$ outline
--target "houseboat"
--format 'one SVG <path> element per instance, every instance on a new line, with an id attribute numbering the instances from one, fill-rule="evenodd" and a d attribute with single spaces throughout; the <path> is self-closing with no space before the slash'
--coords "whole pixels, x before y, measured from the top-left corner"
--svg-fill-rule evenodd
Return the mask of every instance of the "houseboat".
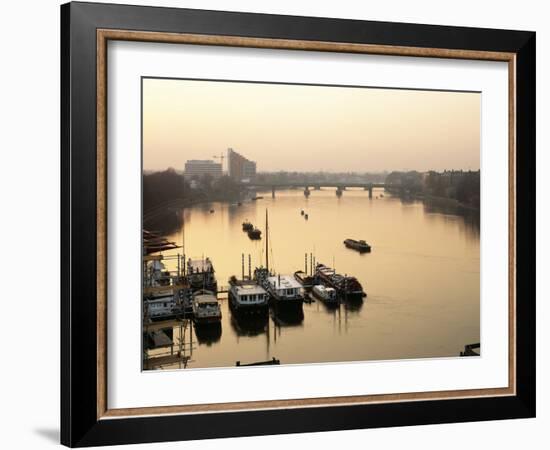
<path id="1" fill-rule="evenodd" d="M 153 288 L 151 293 L 144 295 L 143 300 L 144 315 L 150 319 L 156 320 L 169 318 L 176 315 L 178 307 L 177 297 L 174 293 L 174 288 L 170 285 L 171 279 L 170 274 L 166 271 L 163 263 L 158 260 L 154 260 L 147 263 L 144 275 L 144 288 Z"/>
<path id="2" fill-rule="evenodd" d="M 190 286 L 193 291 L 200 289 L 204 289 L 217 293 L 217 282 L 215 276 L 215 272 L 212 261 L 207 256 L 206 258 L 196 259 L 189 259 L 187 265 L 187 279 Z"/>
<path id="3" fill-rule="evenodd" d="M 355 277 L 345 275 L 337 274 L 334 269 L 331 268 L 322 264 L 317 264 L 315 272 L 316 276 L 320 283 L 324 284 L 327 287 L 331 287 L 335 289 L 338 295 L 345 299 L 358 299 L 366 296 L 360 283 Z"/>
<path id="4" fill-rule="evenodd" d="M 350 248 L 359 251 L 360 253 L 369 252 L 371 251 L 371 246 L 368 244 L 363 240 L 357 240 L 351 239 L 347 238 L 349 239 L 344 240 L 344 243 L 347 248 Z"/>
<path id="5" fill-rule="evenodd" d="M 151 319 L 154 320 L 166 319 L 175 316 L 179 310 L 177 303 L 177 298 L 170 289 L 169 291 L 152 294 L 144 297 L 144 311 L 146 316 Z"/>
<path id="6" fill-rule="evenodd" d="M 338 298 L 337 293 L 335 289 L 331 287 L 326 287 L 322 285 L 317 285 L 313 286 L 311 293 L 316 298 L 323 301 L 327 304 L 334 305 L 338 305 Z"/>
<path id="7" fill-rule="evenodd" d="M 220 305 L 214 292 L 207 290 L 199 290 L 193 293 L 193 320 L 196 325 L 216 324 L 220 324 L 222 315 Z"/>
<path id="8" fill-rule="evenodd" d="M 279 275 L 275 276 L 270 276 L 265 279 L 264 283 L 264 287 L 267 291 L 273 300 L 275 305 L 280 306 L 301 306 L 304 300 L 304 297 L 302 293 L 302 286 L 295 278 L 289 275 Z"/>
<path id="9" fill-rule="evenodd" d="M 243 314 L 258 315 L 267 315 L 268 309 L 268 295 L 266 290 L 255 280 L 238 280 L 234 277 L 230 277 L 229 282 L 230 287 L 228 295 L 231 308 L 234 312 Z"/>

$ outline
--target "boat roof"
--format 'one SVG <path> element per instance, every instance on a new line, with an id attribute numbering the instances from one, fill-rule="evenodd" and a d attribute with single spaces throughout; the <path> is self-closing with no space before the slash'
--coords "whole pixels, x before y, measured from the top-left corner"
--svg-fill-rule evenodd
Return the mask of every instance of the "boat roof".
<path id="1" fill-rule="evenodd" d="M 313 289 L 323 291 L 323 290 L 328 291 L 335 291 L 335 289 L 331 287 L 329 287 L 322 285 L 315 285 L 313 288 Z"/>
<path id="2" fill-rule="evenodd" d="M 160 303 L 173 300 L 175 296 L 174 295 L 173 293 L 166 293 L 168 294 L 164 294 L 155 296 L 149 296 L 145 297 L 145 301 L 148 303 L 160 302 Z"/>
<path id="3" fill-rule="evenodd" d="M 302 286 L 293 276 L 287 275 L 282 275 L 278 276 L 271 276 L 266 279 L 271 285 L 275 285 L 275 287 L 279 287 L 287 289 L 294 288 L 301 288 Z M 279 282 L 280 279 L 280 284 Z"/>
<path id="4" fill-rule="evenodd" d="M 212 266 L 212 262 L 208 257 L 204 259 L 189 259 L 188 262 L 188 268 L 194 272 L 208 272 L 212 270 L 213 264 Z"/>
<path id="5" fill-rule="evenodd" d="M 216 297 L 212 294 L 200 294 L 194 296 L 194 301 L 197 303 L 217 303 L 218 301 Z"/>
<path id="6" fill-rule="evenodd" d="M 323 274 L 330 275 L 335 274 L 335 270 L 327 266 L 321 265 L 320 264 L 317 266 L 317 270 L 323 273 Z"/>
<path id="7" fill-rule="evenodd" d="M 251 284 L 246 284 L 236 285 L 235 288 L 237 295 L 246 295 L 265 294 L 266 290 L 262 287 L 255 283 L 249 283 Z"/>

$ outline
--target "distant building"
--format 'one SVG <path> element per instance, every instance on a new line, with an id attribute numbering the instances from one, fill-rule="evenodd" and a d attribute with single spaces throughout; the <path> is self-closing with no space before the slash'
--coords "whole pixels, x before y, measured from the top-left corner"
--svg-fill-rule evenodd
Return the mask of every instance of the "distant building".
<path id="1" fill-rule="evenodd" d="M 248 182 L 254 180 L 256 173 L 256 162 L 248 160 L 248 159 L 236 152 L 232 148 L 228 148 L 228 174 L 233 180 L 241 182 Z"/>
<path id="2" fill-rule="evenodd" d="M 222 164 L 215 162 L 211 160 L 188 160 L 185 164 L 184 177 L 188 179 L 195 177 L 201 177 L 204 175 L 209 175 L 215 178 L 222 177 Z"/>

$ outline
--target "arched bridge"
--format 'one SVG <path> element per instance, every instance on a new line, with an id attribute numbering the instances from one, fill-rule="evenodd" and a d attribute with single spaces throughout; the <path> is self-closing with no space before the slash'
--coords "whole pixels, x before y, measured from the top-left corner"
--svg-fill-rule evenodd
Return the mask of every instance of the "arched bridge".
<path id="1" fill-rule="evenodd" d="M 348 182 L 290 182 L 268 183 L 263 183 L 254 182 L 250 183 L 243 183 L 243 187 L 265 190 L 271 189 L 272 193 L 272 197 L 275 197 L 276 190 L 295 188 L 304 188 L 304 196 L 309 196 L 311 190 L 319 190 L 322 188 L 336 188 L 336 196 L 341 196 L 343 192 L 348 188 L 361 188 L 369 191 L 369 198 L 372 198 L 372 192 L 374 188 L 385 188 L 387 184 L 383 183 Z"/>

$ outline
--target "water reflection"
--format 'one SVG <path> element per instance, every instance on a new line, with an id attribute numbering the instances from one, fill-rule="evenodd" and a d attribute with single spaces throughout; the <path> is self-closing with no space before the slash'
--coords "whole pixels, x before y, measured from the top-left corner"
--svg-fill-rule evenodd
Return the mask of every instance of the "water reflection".
<path id="1" fill-rule="evenodd" d="M 267 314 L 255 316 L 245 315 L 237 313 L 232 310 L 231 313 L 231 326 L 234 332 L 239 336 L 246 336 L 251 337 L 266 333 L 268 324 L 269 317 Z"/>
<path id="2" fill-rule="evenodd" d="M 195 335 L 199 344 L 205 344 L 209 346 L 220 341 L 222 334 L 222 328 L 221 324 L 217 323 L 215 324 L 210 324 L 196 325 L 194 329 L 195 329 Z"/>
<path id="3" fill-rule="evenodd" d="M 277 327 L 289 327 L 302 326 L 304 318 L 304 312 L 302 307 L 296 308 L 282 308 L 272 307 L 270 310 L 270 315 L 273 322 Z"/>

